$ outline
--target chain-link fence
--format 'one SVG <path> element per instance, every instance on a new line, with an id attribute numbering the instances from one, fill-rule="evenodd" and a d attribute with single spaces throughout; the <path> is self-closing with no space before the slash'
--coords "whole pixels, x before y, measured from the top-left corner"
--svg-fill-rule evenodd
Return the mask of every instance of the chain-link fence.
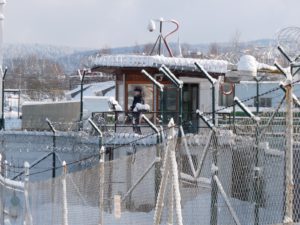
<path id="1" fill-rule="evenodd" d="M 160 127 L 153 118 L 144 117 L 145 127 L 140 123 L 141 134 L 136 134 L 131 123 L 127 125 L 123 115 L 98 114 L 90 121 L 96 132 L 84 124 L 80 124 L 80 132 L 74 132 L 74 124 L 47 122 L 53 133 L 45 133 L 36 139 L 33 133 L 27 133 L 25 138 L 16 132 L 7 132 L 2 137 L 2 148 L 5 153 L 9 153 L 6 149 L 19 151 L 40 152 L 47 155 L 43 157 L 53 156 L 52 161 L 57 158 L 57 163 L 52 165 L 40 164 L 46 168 L 33 168 L 26 163 L 25 167 L 2 163 L 1 168 L 0 183 L 2 197 L 0 203 L 0 216 L 2 224 L 73 224 L 111 224 L 118 225 L 139 224 L 218 225 L 249 225 L 286 224 L 300 220 L 299 175 L 299 124 L 300 113 L 298 108 L 293 108 L 293 100 L 297 103 L 291 91 L 293 85 L 289 83 L 281 87 L 272 89 L 281 99 L 272 110 L 260 111 L 254 115 L 246 104 L 248 99 L 241 101 L 236 97 L 234 107 L 240 106 L 240 112 L 234 111 L 233 118 L 212 125 L 212 114 L 197 112 L 197 134 L 184 134 L 188 130 L 184 125 L 176 126 L 172 118 L 168 127 Z M 53 179 L 34 179 L 35 176 L 50 177 L 52 172 Z M 55 128 L 67 130 L 67 133 L 58 133 Z M 20 182 L 14 181 L 22 175 L 25 181 Z M 77 164 L 86 166 L 74 169 Z"/>
<path id="2" fill-rule="evenodd" d="M 47 181 L 28 182 L 28 202 L 33 224 L 174 224 L 184 224 L 189 225 L 200 224 L 279 224 L 283 222 L 285 207 L 285 165 L 286 131 L 285 106 L 281 105 L 273 112 L 261 113 L 259 122 L 250 118 L 238 118 L 234 126 L 226 126 L 202 129 L 197 135 L 191 134 L 184 135 L 183 129 L 171 128 L 165 130 L 165 142 L 133 152 L 129 151 L 123 156 L 111 161 L 101 161 L 90 168 L 72 173 L 64 173 L 61 165 L 58 177 Z M 294 123 L 294 163 L 295 167 L 294 172 L 295 179 L 294 220 L 298 220 L 298 167 L 298 123 Z M 10 214 L 4 216 L 6 220 L 11 220 L 11 224 L 21 224 L 28 212 L 24 211 L 26 199 L 23 194 L 19 195 L 19 212 L 15 218 Z M 12 203 L 16 192 L 13 188 L 4 193 Z M 294 113 L 295 118 L 299 117 L 299 113 Z M 2 184 L 2 189 L 8 186 Z M 178 132 L 181 136 L 177 137 Z"/>

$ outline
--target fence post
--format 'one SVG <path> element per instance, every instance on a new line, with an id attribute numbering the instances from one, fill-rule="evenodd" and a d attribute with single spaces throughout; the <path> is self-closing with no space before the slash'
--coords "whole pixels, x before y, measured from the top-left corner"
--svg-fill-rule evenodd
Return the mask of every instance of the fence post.
<path id="1" fill-rule="evenodd" d="M 68 225 L 68 211 L 67 194 L 67 186 L 66 182 L 67 170 L 67 166 L 66 161 L 63 161 L 62 165 L 63 167 L 62 185 L 63 191 L 63 225 Z"/>
<path id="2" fill-rule="evenodd" d="M 7 178 L 8 176 L 8 162 L 6 159 L 4 162 L 4 177 Z"/>
<path id="3" fill-rule="evenodd" d="M 168 223 L 166 224 L 170 225 L 173 225 L 173 218 L 174 202 L 174 191 L 173 182 L 174 182 L 172 177 L 169 177 L 170 182 L 168 183 L 170 183 L 170 187 L 168 199 L 169 203 L 168 206 Z"/>
<path id="4" fill-rule="evenodd" d="M 284 224 L 293 224 L 293 169 L 293 98 L 292 85 L 290 84 L 286 86 L 286 142 L 285 163 L 285 203 Z"/>
<path id="5" fill-rule="evenodd" d="M 255 225 L 259 225 L 259 219 L 260 221 L 259 212 L 260 204 L 261 186 L 261 170 L 259 166 L 259 139 L 260 135 L 259 122 L 256 123 L 255 132 L 255 156 L 254 175 L 254 200 L 255 204 L 254 211 L 254 223 Z M 258 110 L 257 112 L 257 117 L 258 115 Z"/>
<path id="6" fill-rule="evenodd" d="M 167 144 L 165 148 L 162 166 L 162 171 L 160 183 L 158 192 L 156 200 L 156 203 L 154 217 L 154 221 L 153 225 L 159 225 L 161 220 L 161 218 L 164 202 L 165 193 L 167 185 L 168 178 L 170 175 L 169 176 L 170 166 L 171 166 L 169 152 L 170 154 L 170 144 L 172 140 L 172 135 L 168 135 L 168 139 Z M 171 119 L 168 125 L 169 129 L 170 128 L 175 125 L 173 119 Z"/>
<path id="7" fill-rule="evenodd" d="M 52 151 L 53 151 L 52 156 L 52 178 L 55 178 L 56 174 L 56 152 L 55 154 L 56 148 L 56 130 L 53 125 L 51 121 L 47 118 L 46 117 L 46 121 L 51 130 L 53 135 L 52 136 L 52 143 L 53 141 L 52 146 L 53 144 Z"/>
<path id="8" fill-rule="evenodd" d="M 211 210 L 210 225 L 217 225 L 218 223 L 218 213 L 217 209 L 218 195 L 218 187 L 216 181 L 213 179 L 212 178 L 211 185 Z M 218 156 L 217 141 L 217 137 L 215 131 L 212 132 L 214 132 L 212 138 L 213 146 L 212 155 L 213 159 L 212 166 L 211 172 L 212 170 L 212 177 L 217 176 L 218 176 Z"/>
<path id="9" fill-rule="evenodd" d="M 170 162 L 171 168 L 171 172 L 173 184 L 171 187 L 174 188 L 174 194 L 175 206 L 177 222 L 178 225 L 183 225 L 182 211 L 181 202 L 181 198 L 179 180 L 179 175 L 177 162 L 176 157 L 176 143 L 175 145 L 176 139 L 175 140 L 176 136 L 174 125 L 170 130 L 173 140 L 171 140 L 172 146 L 171 144 L 170 154 L 171 164 Z"/>
<path id="10" fill-rule="evenodd" d="M 24 165 L 25 176 L 24 183 L 24 188 L 25 206 L 25 218 L 24 225 L 32 225 L 32 217 L 30 208 L 29 197 L 29 192 L 28 194 L 29 188 L 29 179 L 30 171 L 29 173 L 30 164 L 27 162 L 25 162 Z"/>
<path id="11" fill-rule="evenodd" d="M 196 62 L 195 61 L 195 65 L 198 70 L 203 74 L 210 83 L 211 84 L 212 96 L 212 122 L 215 126 L 216 124 L 216 108 L 215 110 L 216 104 L 216 85 L 218 81 L 209 74 L 201 65 Z"/>
<path id="12" fill-rule="evenodd" d="M 105 149 L 103 145 L 100 149 L 100 187 L 99 194 L 100 192 L 99 201 L 99 208 L 100 212 L 99 217 L 99 225 L 104 225 L 104 193 L 105 175 Z"/>
<path id="13" fill-rule="evenodd" d="M 104 223 L 104 193 L 105 175 L 105 155 L 106 151 L 104 146 L 103 145 L 103 136 L 102 132 L 99 128 L 93 121 L 90 117 L 88 120 L 92 127 L 95 129 L 99 136 L 99 146 L 100 162 L 99 173 L 100 177 L 99 184 L 99 225 L 103 225 Z"/>
<path id="14" fill-rule="evenodd" d="M 3 198 L 3 194 L 4 184 L 1 184 L 1 193 L 0 208 L 0 224 L 4 224 L 4 209 Z M 3 173 L 2 167 L 3 169 L 2 158 L 2 154 L 0 154 L 0 176 L 2 176 L 2 171 Z"/>
<path id="15" fill-rule="evenodd" d="M 218 175 L 218 159 L 217 138 L 216 129 L 213 123 L 205 116 L 203 114 L 201 111 L 198 110 L 196 111 L 202 121 L 211 129 L 212 133 L 211 139 L 212 143 L 212 166 L 211 168 L 212 178 Z M 218 199 L 218 187 L 216 182 L 215 179 L 212 179 L 211 184 L 211 193 L 210 214 L 210 225 L 217 225 L 218 217 L 217 205 Z M 197 171 L 199 175 L 200 174 L 200 170 L 199 172 Z M 209 144 L 207 147 L 209 148 Z"/>

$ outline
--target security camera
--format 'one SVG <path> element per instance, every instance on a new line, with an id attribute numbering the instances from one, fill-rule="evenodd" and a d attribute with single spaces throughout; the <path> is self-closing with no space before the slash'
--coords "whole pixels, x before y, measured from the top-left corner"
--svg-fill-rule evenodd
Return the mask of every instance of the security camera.
<path id="1" fill-rule="evenodd" d="M 155 22 L 152 20 L 150 20 L 148 26 L 148 30 L 151 32 L 153 32 L 156 28 Z"/>

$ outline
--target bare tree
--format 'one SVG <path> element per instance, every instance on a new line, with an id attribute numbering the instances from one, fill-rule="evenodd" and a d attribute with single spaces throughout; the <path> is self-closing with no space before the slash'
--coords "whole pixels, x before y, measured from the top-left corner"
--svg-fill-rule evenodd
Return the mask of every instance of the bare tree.
<path id="1" fill-rule="evenodd" d="M 135 54 L 140 54 L 141 52 L 141 48 L 137 41 L 136 41 L 133 47 L 132 53 L 133 52 Z"/>
<path id="2" fill-rule="evenodd" d="M 53 60 L 36 56 L 38 55 L 28 55 L 28 56 L 19 58 L 11 59 L 8 66 L 10 68 L 8 72 L 6 83 L 6 88 L 21 89 L 27 89 L 26 91 L 29 97 L 34 100 L 39 100 L 42 98 L 48 98 L 57 99 L 63 97 L 64 91 L 67 87 L 66 79 L 65 78 L 63 68 L 59 63 Z"/>
<path id="3" fill-rule="evenodd" d="M 189 44 L 185 43 L 183 43 L 182 45 L 181 43 L 181 48 L 182 56 L 185 57 L 189 56 L 191 53 L 191 46 Z"/>
<path id="4" fill-rule="evenodd" d="M 240 41 L 241 37 L 241 32 L 238 30 L 236 30 L 231 40 L 231 47 L 233 52 L 237 54 L 238 53 L 240 52 L 241 48 L 241 41 L 240 43 L 241 39 Z"/>
<path id="5" fill-rule="evenodd" d="M 144 45 L 142 51 L 144 54 L 150 54 L 153 47 L 153 44 L 152 43 L 148 43 Z"/>

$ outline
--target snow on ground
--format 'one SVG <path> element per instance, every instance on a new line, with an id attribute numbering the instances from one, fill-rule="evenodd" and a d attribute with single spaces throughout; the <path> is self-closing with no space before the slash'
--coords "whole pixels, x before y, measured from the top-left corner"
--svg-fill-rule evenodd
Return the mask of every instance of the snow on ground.
<path id="1" fill-rule="evenodd" d="M 8 130 L 21 130 L 22 128 L 22 120 L 17 118 L 6 118 L 5 121 L 5 129 Z"/>
<path id="2" fill-rule="evenodd" d="M 39 190 L 32 189 L 35 193 L 35 197 L 32 199 L 31 208 L 33 220 L 33 224 L 41 224 L 46 225 L 50 224 L 55 225 L 61 224 L 63 220 L 63 204 L 62 199 L 54 204 L 48 203 L 46 202 L 51 201 L 51 196 L 47 195 L 40 199 Z M 203 225 L 210 225 L 210 192 L 208 191 L 200 194 L 191 200 L 182 205 L 183 225 L 198 225 L 200 220 Z M 68 223 L 74 225 L 79 224 L 90 225 L 99 224 L 99 208 L 88 204 L 74 204 L 72 201 L 72 195 L 67 195 L 68 202 L 67 206 L 68 210 Z M 103 221 L 107 225 L 116 225 L 120 224 L 125 225 L 148 225 L 152 225 L 154 217 L 154 209 L 149 212 L 125 211 L 121 211 L 121 218 L 117 218 L 116 219 L 113 208 L 111 212 L 105 211 Z M 249 225 L 254 223 L 254 204 L 249 202 L 241 201 L 236 199 L 230 198 L 230 201 L 237 214 L 238 218 L 242 224 Z M 282 216 L 282 212 L 274 210 L 273 208 L 260 208 L 259 210 L 260 224 L 273 224 L 280 223 Z M 227 208 L 221 194 L 218 197 L 218 224 L 222 225 L 235 224 L 233 219 Z M 163 211 L 161 224 L 167 224 L 167 217 L 168 203 L 165 202 Z M 23 215 L 20 215 L 20 217 L 10 222 L 10 218 L 6 216 L 6 224 L 10 224 L 14 222 L 13 224 L 21 224 Z M 173 215 L 176 222 L 176 211 L 174 207 Z M 44 203 L 38 204 L 41 199 Z M 76 200 L 79 196 L 74 196 Z M 47 201 L 45 197 L 49 198 Z"/>
<path id="3" fill-rule="evenodd" d="M 20 130 L 21 128 L 22 122 L 20 118 L 21 114 L 21 109 L 18 109 L 19 105 L 19 97 L 18 95 L 10 94 L 7 97 L 6 95 L 4 112 L 5 118 L 5 128 L 8 130 Z"/>
<path id="4" fill-rule="evenodd" d="M 115 99 L 115 89 L 113 89 L 109 91 L 105 94 L 105 96 L 110 97 L 114 97 Z"/>

